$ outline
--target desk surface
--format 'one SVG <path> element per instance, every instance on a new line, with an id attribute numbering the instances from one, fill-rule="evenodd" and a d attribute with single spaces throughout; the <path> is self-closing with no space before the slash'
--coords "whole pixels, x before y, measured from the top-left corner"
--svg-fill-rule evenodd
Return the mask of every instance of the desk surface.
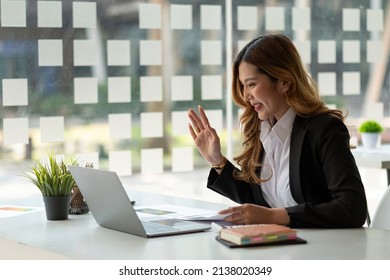
<path id="1" fill-rule="evenodd" d="M 390 169 L 390 145 L 383 145 L 375 149 L 367 149 L 360 147 L 357 148 L 352 150 L 352 154 L 354 155 L 357 165 L 361 167 L 377 168 L 384 169 Z"/>
<path id="2" fill-rule="evenodd" d="M 390 231 L 367 228 L 353 229 L 305 229 L 299 230 L 299 236 L 307 240 L 308 244 L 229 249 L 215 240 L 216 232 L 212 230 L 205 232 L 148 239 L 103 228 L 97 225 L 91 214 L 77 215 L 70 215 L 68 220 L 62 221 L 47 221 L 44 211 L 13 217 L 0 219 L 0 237 L 30 246 L 38 251 L 43 250 L 47 253 L 42 253 L 42 258 L 49 258 L 60 259 L 64 258 L 81 259 L 115 259 L 157 259 L 172 260 L 177 259 L 188 260 L 195 259 L 199 260 L 218 259 L 314 259 L 318 260 L 329 259 L 390 259 Z M 132 194 L 131 198 L 136 200 L 138 205 L 167 203 L 213 210 L 217 210 L 227 206 L 202 201 L 198 201 L 159 195 L 130 190 Z M 30 254 L 16 256 L 14 251 L 11 255 L 3 251 L 0 255 L 0 259 L 30 259 Z M 24 250 L 20 250 L 20 254 L 24 254 Z M 40 205 L 25 205 L 28 206 L 42 206 Z M 35 203 L 40 204 L 39 199 Z"/>

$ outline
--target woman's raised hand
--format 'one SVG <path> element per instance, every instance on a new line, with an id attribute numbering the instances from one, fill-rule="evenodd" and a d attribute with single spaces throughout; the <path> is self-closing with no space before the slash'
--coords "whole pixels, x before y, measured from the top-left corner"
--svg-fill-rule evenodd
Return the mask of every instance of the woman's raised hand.
<path id="1" fill-rule="evenodd" d="M 188 114 L 190 120 L 189 129 L 191 135 L 198 150 L 207 161 L 212 165 L 218 165 L 225 159 L 221 152 L 220 140 L 214 128 L 211 127 L 205 112 L 201 106 L 198 106 L 199 116 L 193 109 L 189 109 Z"/>

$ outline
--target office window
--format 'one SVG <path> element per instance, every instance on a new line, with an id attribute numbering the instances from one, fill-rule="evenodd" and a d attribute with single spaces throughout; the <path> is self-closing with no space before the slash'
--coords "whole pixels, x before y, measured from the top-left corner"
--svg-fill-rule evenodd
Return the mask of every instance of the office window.
<path id="1" fill-rule="evenodd" d="M 231 68 L 229 62 L 250 39 L 268 32 L 282 32 L 293 40 L 309 73 L 317 82 L 324 100 L 331 106 L 348 111 L 348 127 L 354 131 L 362 118 L 382 119 L 386 125 L 389 119 L 390 95 L 389 43 L 383 40 L 384 34 L 388 33 L 389 1 L 351 0 L 347 1 L 268 1 L 246 0 L 155 1 L 97 0 L 18 1 L 4 0 L 0 2 L 0 76 L 1 80 L 0 141 L 0 161 L 12 161 L 22 163 L 26 160 L 41 158 L 50 152 L 93 162 L 96 167 L 113 170 L 122 175 L 145 174 L 168 172 L 185 172 L 208 165 L 196 150 L 188 133 L 187 109 L 202 105 L 209 114 L 211 124 L 220 134 L 224 153 L 231 158 L 240 150 L 239 109 L 232 104 L 229 80 Z"/>

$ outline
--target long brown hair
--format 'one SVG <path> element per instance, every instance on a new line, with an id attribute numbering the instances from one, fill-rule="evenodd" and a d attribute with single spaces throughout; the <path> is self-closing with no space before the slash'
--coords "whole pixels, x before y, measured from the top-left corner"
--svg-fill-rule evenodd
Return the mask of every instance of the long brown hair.
<path id="1" fill-rule="evenodd" d="M 234 158 L 242 170 L 234 174 L 236 178 L 252 183 L 259 183 L 263 182 L 258 173 L 261 163 L 261 159 L 263 151 L 262 145 L 259 139 L 259 131 L 261 121 L 249 102 L 244 98 L 241 84 L 239 80 L 239 65 L 244 62 L 254 65 L 259 73 L 265 74 L 274 82 L 279 80 L 290 82 L 289 88 L 285 94 L 287 103 L 295 112 L 298 116 L 307 117 L 325 113 L 330 113 L 344 121 L 344 116 L 340 110 L 334 110 L 327 108 L 325 104 L 320 97 L 316 84 L 305 71 L 298 52 L 294 45 L 289 38 L 281 34 L 267 34 L 254 39 L 247 44 L 238 54 L 233 66 L 233 80 L 232 87 L 233 99 L 236 104 L 243 109 L 243 113 L 240 118 L 240 123 L 242 128 L 243 140 L 243 152 Z"/>

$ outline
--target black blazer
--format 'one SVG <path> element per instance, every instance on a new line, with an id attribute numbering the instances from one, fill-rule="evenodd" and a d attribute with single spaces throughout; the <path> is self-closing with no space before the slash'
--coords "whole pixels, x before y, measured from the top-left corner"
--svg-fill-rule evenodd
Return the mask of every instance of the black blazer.
<path id="1" fill-rule="evenodd" d="M 289 227 L 319 227 L 328 228 L 361 227 L 365 222 L 367 215 L 367 204 L 364 187 L 361 180 L 359 172 L 349 146 L 349 133 L 343 122 L 334 116 L 327 114 L 322 114 L 314 117 L 304 118 L 297 116 L 294 121 L 291 137 L 290 152 L 290 187 L 292 195 L 298 205 L 286 208 L 290 219 Z M 207 187 L 239 203 L 250 203 L 270 207 L 264 199 L 261 192 L 261 185 L 249 183 L 237 180 L 233 177 L 233 171 L 237 168 L 229 161 L 219 176 L 215 170 L 211 169 L 208 180 Z"/>

